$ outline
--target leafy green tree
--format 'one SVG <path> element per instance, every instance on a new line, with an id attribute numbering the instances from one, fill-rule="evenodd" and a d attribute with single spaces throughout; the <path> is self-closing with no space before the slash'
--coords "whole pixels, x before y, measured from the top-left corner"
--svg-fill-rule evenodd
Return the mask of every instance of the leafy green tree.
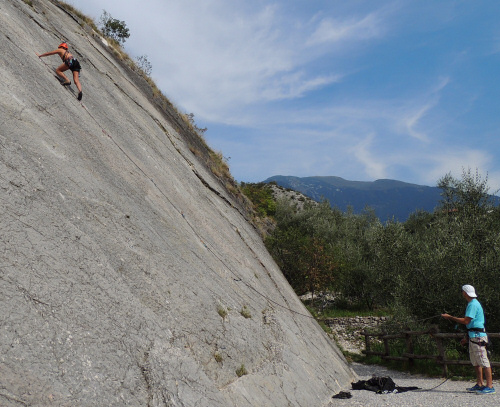
<path id="1" fill-rule="evenodd" d="M 459 211 L 469 211 L 468 215 L 477 213 L 492 208 L 493 204 L 492 197 L 489 193 L 488 180 L 488 176 L 483 178 L 479 173 L 478 170 L 473 174 L 470 168 L 466 172 L 463 168 L 461 179 L 454 178 L 450 173 L 447 174 L 438 181 L 437 185 L 442 191 L 441 195 L 443 198 L 441 202 L 441 208 L 450 212 Z"/>
<path id="2" fill-rule="evenodd" d="M 270 236 L 266 238 L 265 242 L 266 246 L 283 273 L 285 277 L 298 295 L 304 294 L 307 290 L 305 275 L 303 271 L 303 248 L 306 244 L 307 238 L 297 227 L 290 226 L 285 228 L 277 227 Z"/>
<path id="3" fill-rule="evenodd" d="M 379 306 L 391 308 L 396 320 L 407 326 L 414 322 L 446 311 L 458 314 L 462 314 L 465 306 L 459 290 L 463 284 L 473 284 L 476 288 L 486 311 L 487 326 L 490 331 L 500 331 L 500 212 L 500 208 L 490 194 L 486 179 L 469 170 L 463 171 L 461 180 L 447 174 L 438 183 L 442 190 L 443 200 L 433 213 L 416 212 L 404 223 L 392 221 L 382 224 L 369 208 L 361 215 L 354 214 L 352 210 L 345 213 L 332 209 L 327 201 L 315 205 L 307 204 L 302 211 L 284 201 L 278 201 L 275 214 L 276 227 L 265 243 L 297 294 L 322 290 L 333 290 L 351 304 L 364 303 L 369 310 Z"/>
<path id="4" fill-rule="evenodd" d="M 350 210 L 342 216 L 335 244 L 339 253 L 340 261 L 335 289 L 340 296 L 350 304 L 355 306 L 364 304 L 369 309 L 373 309 L 378 304 L 382 303 L 382 292 L 378 286 L 380 276 L 373 266 L 374 256 L 374 240 L 383 226 L 375 215 L 372 209 L 366 208 L 362 214 L 357 215 Z"/>
<path id="5" fill-rule="evenodd" d="M 337 262 L 337 256 L 329 238 L 334 222 L 331 216 L 332 212 L 328 204 L 312 205 L 305 205 L 304 210 L 298 210 L 284 198 L 277 202 L 275 217 L 277 224 L 273 232 L 265 241 L 267 247 L 284 274 L 296 292 L 300 295 L 310 290 L 314 297 L 315 292 L 330 289 L 333 283 Z"/>
<path id="6" fill-rule="evenodd" d="M 130 33 L 127 27 L 125 22 L 114 18 L 107 12 L 104 9 L 99 21 L 100 26 L 99 27 L 104 35 L 122 44 L 130 37 Z"/>
<path id="7" fill-rule="evenodd" d="M 464 305 L 459 288 L 464 284 L 471 284 L 476 287 L 488 312 L 499 315 L 500 309 L 499 302 L 490 299 L 497 299 L 500 288 L 499 274 L 500 270 L 500 234 L 499 212 L 488 192 L 487 179 L 483 179 L 477 172 L 474 174 L 470 170 L 462 172 L 462 179 L 455 179 L 449 173 L 437 183 L 442 190 L 443 201 L 433 214 L 420 213 L 411 216 L 404 226 L 407 236 L 400 236 L 409 239 L 405 264 L 386 259 L 391 268 L 399 269 L 399 283 L 394 289 L 394 308 L 400 316 L 405 314 L 410 318 L 424 318 L 441 313 L 444 309 L 459 314 L 463 313 Z M 500 321 L 490 320 L 490 328 L 496 324 L 500 328 Z M 483 297 L 482 292 L 489 293 Z"/>
<path id="8" fill-rule="evenodd" d="M 241 182 L 241 188 L 243 192 L 252 202 L 254 209 L 260 217 L 270 216 L 274 216 L 276 212 L 276 201 L 273 196 L 272 192 L 268 185 L 263 183 L 247 183 Z"/>
<path id="9" fill-rule="evenodd" d="M 301 271 L 305 283 L 305 287 L 312 294 L 312 305 L 314 305 L 315 292 L 324 291 L 332 288 L 335 278 L 334 272 L 337 267 L 333 250 L 325 242 L 318 238 L 311 238 L 309 237 L 303 240 L 303 245 L 300 249 L 302 253 L 301 258 Z"/>

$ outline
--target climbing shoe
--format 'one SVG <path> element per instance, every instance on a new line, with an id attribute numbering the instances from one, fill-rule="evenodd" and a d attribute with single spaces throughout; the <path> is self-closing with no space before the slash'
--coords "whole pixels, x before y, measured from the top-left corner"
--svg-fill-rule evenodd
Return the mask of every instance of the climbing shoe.
<path id="1" fill-rule="evenodd" d="M 62 84 L 63 86 L 67 86 L 71 85 L 71 81 L 66 81 L 68 82 L 63 82 Z"/>
<path id="2" fill-rule="evenodd" d="M 332 398 L 341 399 L 348 399 L 352 398 L 352 394 L 349 392 L 341 391 L 341 392 L 333 396 Z"/>
<path id="3" fill-rule="evenodd" d="M 495 394 L 496 392 L 494 388 L 493 387 L 491 388 L 485 386 L 484 388 L 475 392 L 477 394 Z"/>
<path id="4" fill-rule="evenodd" d="M 80 102 L 82 98 L 82 94 L 81 90 L 78 94 L 77 100 L 78 99 Z"/>
<path id="5" fill-rule="evenodd" d="M 485 386 L 480 386 L 477 384 L 476 383 L 473 387 L 469 388 L 466 389 L 467 392 L 471 392 L 473 393 L 480 390 L 484 389 Z"/>

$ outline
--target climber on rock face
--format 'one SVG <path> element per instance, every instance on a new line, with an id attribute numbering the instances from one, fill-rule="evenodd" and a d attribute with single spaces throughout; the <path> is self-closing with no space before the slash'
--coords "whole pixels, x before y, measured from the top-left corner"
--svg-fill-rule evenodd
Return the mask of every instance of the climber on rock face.
<path id="1" fill-rule="evenodd" d="M 78 96 L 78 100 L 82 100 L 82 90 L 79 78 L 81 67 L 79 61 L 69 52 L 67 43 L 63 42 L 59 46 L 56 50 L 36 55 L 40 58 L 56 54 L 59 55 L 63 62 L 56 70 L 56 74 L 63 80 L 62 85 L 64 86 L 68 86 L 72 83 L 66 76 L 63 72 L 69 69 L 72 71 L 75 84 L 77 87 L 79 92 Z"/>

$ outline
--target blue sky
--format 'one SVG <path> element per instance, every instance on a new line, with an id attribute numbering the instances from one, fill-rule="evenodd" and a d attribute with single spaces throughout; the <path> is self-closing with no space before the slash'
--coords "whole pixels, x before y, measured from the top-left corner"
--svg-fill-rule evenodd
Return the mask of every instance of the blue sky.
<path id="1" fill-rule="evenodd" d="M 385 178 L 432 186 L 448 172 L 459 178 L 463 168 L 477 170 L 489 179 L 490 193 L 500 188 L 500 82 L 498 78 L 500 58 L 500 0 L 418 0 L 279 0 L 273 1 L 249 0 L 65 0 L 97 21 L 103 9 L 117 19 L 125 21 L 131 34 L 124 47 L 131 57 L 146 55 L 152 66 L 152 77 L 161 90 L 184 113 L 194 113 L 198 126 L 208 128 L 205 136 L 209 145 L 227 158 L 233 176 L 238 181 L 259 182 L 273 175 L 318 176 L 335 175 L 346 179 L 367 181 Z"/>

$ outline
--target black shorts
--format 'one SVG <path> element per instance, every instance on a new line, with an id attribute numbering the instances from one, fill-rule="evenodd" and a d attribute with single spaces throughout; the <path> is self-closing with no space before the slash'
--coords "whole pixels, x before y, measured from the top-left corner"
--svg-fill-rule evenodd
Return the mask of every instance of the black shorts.
<path id="1" fill-rule="evenodd" d="M 69 59 L 65 61 L 65 63 L 69 68 L 72 72 L 76 72 L 75 71 L 79 72 L 81 71 L 81 67 L 79 61 L 75 58 L 71 59 Z"/>

